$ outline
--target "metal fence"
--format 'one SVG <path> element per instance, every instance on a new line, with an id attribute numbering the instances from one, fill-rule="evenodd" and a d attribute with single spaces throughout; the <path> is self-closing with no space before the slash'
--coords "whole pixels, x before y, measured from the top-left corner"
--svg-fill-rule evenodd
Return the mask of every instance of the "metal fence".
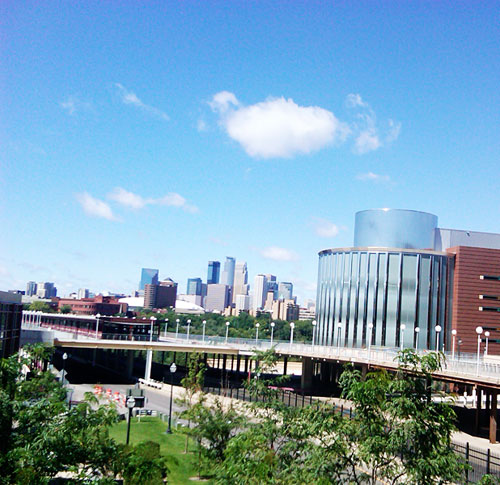
<path id="1" fill-rule="evenodd" d="M 494 476 L 500 479 L 500 455 L 492 453 L 489 448 L 485 451 L 471 446 L 468 442 L 464 444 L 454 441 L 452 441 L 451 445 L 453 449 L 463 460 L 466 465 L 466 470 L 463 477 L 464 483 L 469 484 L 477 483 L 486 473 Z M 354 413 L 351 407 L 329 402 L 328 400 L 321 400 L 305 394 L 294 392 L 290 390 L 277 389 L 276 397 L 286 405 L 297 407 L 314 406 L 318 407 L 322 404 L 328 404 L 332 406 L 335 413 L 338 413 L 347 418 L 352 419 Z M 249 402 L 256 401 L 262 401 L 263 398 L 251 393 L 245 388 L 236 388 L 204 387 L 205 392 L 231 398 Z"/>

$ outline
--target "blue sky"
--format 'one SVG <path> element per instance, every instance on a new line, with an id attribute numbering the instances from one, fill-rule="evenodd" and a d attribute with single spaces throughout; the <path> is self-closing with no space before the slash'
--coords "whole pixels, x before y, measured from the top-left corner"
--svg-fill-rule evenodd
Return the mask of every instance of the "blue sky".
<path id="1" fill-rule="evenodd" d="M 95 291 L 132 292 L 138 285 L 141 267 L 159 268 L 161 277 L 172 277 L 184 292 L 187 277 L 206 277 L 207 260 L 231 257 L 247 261 L 251 280 L 256 273 L 274 273 L 281 281 L 293 281 L 300 300 L 315 297 L 318 250 L 352 245 L 354 216 L 357 210 L 382 207 L 405 208 L 431 212 L 439 216 L 439 226 L 500 233 L 499 159 L 500 151 L 500 16 L 497 2 L 224 2 L 4 2 L 0 4 L 0 205 L 3 232 L 0 241 L 0 289 L 24 288 L 27 280 L 54 281 L 63 295 L 83 286 Z"/>

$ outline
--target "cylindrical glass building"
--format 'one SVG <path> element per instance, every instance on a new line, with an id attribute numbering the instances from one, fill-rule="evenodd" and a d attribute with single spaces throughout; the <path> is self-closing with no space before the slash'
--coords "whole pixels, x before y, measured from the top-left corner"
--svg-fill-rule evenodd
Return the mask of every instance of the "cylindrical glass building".
<path id="1" fill-rule="evenodd" d="M 318 293 L 317 298 L 318 344 L 335 346 L 366 347 L 370 339 L 373 346 L 397 347 L 417 347 L 421 349 L 429 349 L 442 348 L 450 312 L 453 265 L 452 255 L 431 250 L 437 216 L 416 211 L 376 210 L 356 213 L 356 241 L 363 241 L 364 246 L 349 248 L 327 249 L 319 253 Z M 435 335 L 438 324 L 442 330 Z"/>

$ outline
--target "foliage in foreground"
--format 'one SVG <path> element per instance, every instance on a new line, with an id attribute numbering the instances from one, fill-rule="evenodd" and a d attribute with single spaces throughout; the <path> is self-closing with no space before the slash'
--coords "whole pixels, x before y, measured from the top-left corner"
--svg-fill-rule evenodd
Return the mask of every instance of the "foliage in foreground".
<path id="1" fill-rule="evenodd" d="M 132 448 L 117 444 L 108 434 L 109 428 L 119 420 L 114 406 L 100 405 L 93 395 L 87 395 L 85 400 L 70 409 L 66 401 L 66 390 L 51 372 L 43 370 L 54 349 L 42 346 L 26 347 L 20 354 L 0 361 L 0 471 L 0 484 L 46 484 L 54 477 L 63 472 L 71 474 L 74 483 L 113 483 L 116 477 L 123 474 L 126 483 L 163 483 L 166 469 L 153 444 L 147 444 Z M 137 464 L 137 471 L 132 473 L 128 466 L 130 462 Z M 137 481 L 135 477 L 138 473 L 149 480 Z"/>
<path id="2" fill-rule="evenodd" d="M 421 357 L 409 349 L 399 353 L 399 371 L 392 375 L 382 371 L 371 372 L 364 376 L 352 367 L 347 367 L 342 376 L 343 396 L 352 402 L 354 409 L 353 420 L 337 415 L 331 405 L 301 408 L 287 407 L 278 397 L 276 383 L 258 377 L 267 372 L 275 365 L 276 355 L 271 351 L 260 353 L 255 357 L 259 364 L 255 377 L 248 385 L 249 391 L 262 399 L 248 405 L 245 412 L 239 414 L 231 407 L 225 407 L 218 401 L 211 407 L 204 398 L 192 408 L 191 419 L 197 424 L 194 432 L 199 438 L 205 459 L 219 484 L 341 484 L 377 484 L 382 480 L 387 483 L 415 485 L 460 482 L 464 466 L 450 448 L 450 436 L 454 426 L 454 414 L 449 404 L 433 402 L 430 398 L 433 372 L 442 366 L 442 355 L 434 353 Z"/>

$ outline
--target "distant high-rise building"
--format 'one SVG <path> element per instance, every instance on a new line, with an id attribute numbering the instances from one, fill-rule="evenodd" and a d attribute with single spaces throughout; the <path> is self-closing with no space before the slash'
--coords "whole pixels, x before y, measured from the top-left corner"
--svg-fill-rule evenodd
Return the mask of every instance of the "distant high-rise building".
<path id="1" fill-rule="evenodd" d="M 159 272 L 158 269 L 142 268 L 141 274 L 141 278 L 139 286 L 139 290 L 145 290 L 145 285 L 148 284 L 153 285 L 157 285 L 158 283 L 158 276 Z"/>
<path id="2" fill-rule="evenodd" d="M 221 283 L 233 287 L 234 285 L 235 263 L 235 258 L 231 257 L 226 257 L 226 260 L 224 264 L 224 268 L 221 279 Z"/>
<path id="3" fill-rule="evenodd" d="M 273 293 L 273 298 L 274 300 L 278 299 L 278 283 L 276 280 L 276 275 L 266 274 L 267 284 L 267 292 L 272 291 Z"/>
<path id="4" fill-rule="evenodd" d="M 250 308 L 250 298 L 248 295 L 241 294 L 237 295 L 236 294 L 236 299 L 235 304 L 236 314 L 238 314 L 242 311 L 248 311 Z"/>
<path id="5" fill-rule="evenodd" d="M 80 288 L 78 291 L 78 299 L 89 298 L 89 290 L 85 288 Z"/>
<path id="6" fill-rule="evenodd" d="M 280 282 L 278 286 L 278 297 L 279 299 L 290 300 L 293 298 L 293 284 L 289 282 Z"/>
<path id="7" fill-rule="evenodd" d="M 144 290 L 144 308 L 149 309 L 160 308 L 175 307 L 175 305 L 177 294 L 177 283 L 168 278 L 156 285 L 146 284 Z"/>
<path id="8" fill-rule="evenodd" d="M 267 279 L 265 275 L 260 274 L 255 276 L 254 280 L 253 299 L 253 309 L 255 310 L 263 308 L 265 299 L 267 295 Z"/>
<path id="9" fill-rule="evenodd" d="M 246 262 L 237 262 L 235 266 L 234 276 L 233 297 L 232 296 L 233 303 L 236 303 L 236 297 L 239 295 L 248 295 L 249 288 L 248 281 L 248 274 Z"/>
<path id="10" fill-rule="evenodd" d="M 37 291 L 37 283 L 33 281 L 29 281 L 27 284 L 26 289 L 26 295 L 28 296 L 32 296 L 36 295 Z"/>
<path id="11" fill-rule="evenodd" d="M 201 278 L 188 278 L 187 283 L 187 294 L 190 295 L 202 295 L 202 282 Z"/>
<path id="12" fill-rule="evenodd" d="M 218 261 L 209 261 L 208 265 L 207 284 L 218 284 L 220 280 L 220 262 Z"/>
<path id="13" fill-rule="evenodd" d="M 23 308 L 21 295 L 17 294 L 0 291 L 0 359 L 8 357 L 17 352 L 19 349 L 21 329 L 21 324 Z"/>
<path id="14" fill-rule="evenodd" d="M 41 282 L 37 284 L 36 296 L 40 298 L 45 298 L 43 299 L 51 298 L 57 296 L 57 289 L 54 285 L 54 283 L 48 282 Z"/>
<path id="15" fill-rule="evenodd" d="M 205 309 L 210 312 L 211 311 L 217 311 L 222 312 L 230 303 L 230 299 L 231 293 L 229 285 L 219 284 L 208 284 L 207 287 L 207 295 L 205 299 Z"/>

